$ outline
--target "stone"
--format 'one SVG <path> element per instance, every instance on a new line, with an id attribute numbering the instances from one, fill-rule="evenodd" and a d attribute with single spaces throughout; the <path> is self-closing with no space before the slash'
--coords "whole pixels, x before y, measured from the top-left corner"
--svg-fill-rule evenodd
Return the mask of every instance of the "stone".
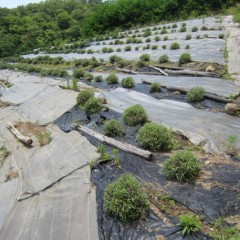
<path id="1" fill-rule="evenodd" d="M 206 69 L 207 72 L 214 72 L 215 70 L 215 68 L 213 66 L 209 65 Z"/>
<path id="2" fill-rule="evenodd" d="M 240 116 L 240 104 L 232 103 L 228 103 L 227 105 L 226 103 L 225 110 L 228 115 L 236 116 Z"/>
<path id="3" fill-rule="evenodd" d="M 182 94 L 178 91 L 174 91 L 173 94 L 178 95 Z"/>

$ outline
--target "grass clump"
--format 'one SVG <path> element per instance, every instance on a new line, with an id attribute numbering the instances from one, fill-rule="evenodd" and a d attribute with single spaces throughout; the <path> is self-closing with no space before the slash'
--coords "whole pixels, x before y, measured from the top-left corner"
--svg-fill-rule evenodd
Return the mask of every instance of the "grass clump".
<path id="1" fill-rule="evenodd" d="M 73 73 L 73 77 L 75 78 L 79 78 L 84 77 L 84 73 L 85 73 L 83 69 L 79 68 L 77 69 L 75 69 Z"/>
<path id="2" fill-rule="evenodd" d="M 131 51 L 131 45 L 130 47 L 129 45 L 125 47 L 124 50 L 127 51 Z"/>
<path id="3" fill-rule="evenodd" d="M 145 62 L 149 62 L 151 59 L 149 54 L 143 54 L 140 56 L 140 60 Z"/>
<path id="4" fill-rule="evenodd" d="M 196 88 L 192 88 L 187 94 L 187 101 L 192 102 L 199 102 L 203 100 L 205 95 L 205 92 L 203 88 L 201 87 L 194 87 Z"/>
<path id="5" fill-rule="evenodd" d="M 83 90 L 81 91 L 80 91 L 77 97 L 77 106 L 82 107 L 83 107 L 88 100 L 94 96 L 94 93 L 92 91 L 88 90 Z"/>
<path id="6" fill-rule="evenodd" d="M 190 54 L 186 52 L 186 53 L 181 54 L 181 56 L 179 58 L 179 66 L 183 64 L 184 64 L 188 63 L 192 61 L 191 55 Z"/>
<path id="7" fill-rule="evenodd" d="M 90 81 L 94 78 L 93 74 L 92 74 L 89 72 L 85 72 L 84 76 L 84 80 L 89 81 Z"/>
<path id="8" fill-rule="evenodd" d="M 180 220 L 178 225 L 182 228 L 182 235 L 185 236 L 189 235 L 190 234 L 200 231 L 200 230 L 202 226 L 201 218 L 199 216 L 192 214 L 185 214 L 181 215 L 179 220 Z"/>
<path id="9" fill-rule="evenodd" d="M 107 121 L 104 125 L 103 129 L 104 135 L 111 137 L 122 136 L 124 135 L 124 129 L 120 121 L 114 119 L 110 119 L 112 120 Z"/>
<path id="10" fill-rule="evenodd" d="M 104 195 L 104 208 L 106 213 L 114 216 L 120 221 L 124 223 L 131 222 L 139 218 L 144 215 L 148 208 L 149 203 L 146 195 L 143 191 L 140 184 L 135 177 L 129 174 L 124 174 L 118 178 L 115 182 L 108 184 L 105 190 Z"/>
<path id="11" fill-rule="evenodd" d="M 219 34 L 219 37 L 218 35 L 219 39 L 224 39 L 225 35 L 222 33 L 223 34 Z"/>
<path id="12" fill-rule="evenodd" d="M 117 84 L 118 82 L 118 77 L 113 73 L 109 75 L 106 79 L 106 81 L 108 85 Z"/>
<path id="13" fill-rule="evenodd" d="M 95 77 L 95 82 L 102 82 L 103 81 L 103 77 L 100 75 L 99 75 Z"/>
<path id="14" fill-rule="evenodd" d="M 186 32 L 187 30 L 185 26 L 183 26 L 180 28 L 180 32 Z"/>
<path id="15" fill-rule="evenodd" d="M 232 156 L 235 156 L 237 152 L 237 145 L 238 137 L 235 135 L 232 135 L 228 136 L 227 140 L 226 153 Z"/>
<path id="16" fill-rule="evenodd" d="M 195 25 L 192 29 L 192 32 L 197 32 L 198 31 L 198 27 L 196 26 Z"/>
<path id="17" fill-rule="evenodd" d="M 167 128 L 160 124 L 152 123 L 147 123 L 138 131 L 137 136 L 137 140 L 141 147 L 151 150 L 155 151 L 160 150 L 168 150 L 172 149 L 173 145 L 172 134 L 172 130 Z"/>
<path id="18" fill-rule="evenodd" d="M 155 39 L 155 41 L 160 41 L 162 39 L 158 36 L 156 36 Z"/>
<path id="19" fill-rule="evenodd" d="M 189 40 L 193 37 L 192 36 L 191 34 L 187 34 L 185 38 L 185 40 Z"/>
<path id="20" fill-rule="evenodd" d="M 182 150 L 177 152 L 167 160 L 164 164 L 164 166 L 163 171 L 167 178 L 179 182 L 193 182 L 199 174 L 201 170 L 201 168 L 200 164 L 198 160 L 193 154 L 192 152 L 186 150 Z"/>
<path id="21" fill-rule="evenodd" d="M 127 88 L 131 88 L 135 86 L 135 82 L 133 78 L 131 77 L 125 77 L 127 78 L 123 78 L 121 83 L 122 87 Z"/>
<path id="22" fill-rule="evenodd" d="M 163 54 L 165 55 L 160 56 L 159 61 L 158 61 L 160 64 L 169 62 L 169 58 L 167 54 Z"/>
<path id="23" fill-rule="evenodd" d="M 173 42 L 170 46 L 170 50 L 175 50 L 180 48 L 180 47 L 179 43 L 175 42 Z"/>
<path id="24" fill-rule="evenodd" d="M 155 82 L 151 84 L 149 91 L 151 93 L 156 93 L 161 92 L 161 84 L 156 82 Z"/>
<path id="25" fill-rule="evenodd" d="M 138 104 L 137 104 L 128 108 L 124 111 L 123 118 L 127 125 L 131 126 L 135 126 L 139 124 L 143 124 L 147 122 L 148 121 L 148 117 L 146 112 L 142 106 Z"/>
<path id="26" fill-rule="evenodd" d="M 84 106 L 84 109 L 87 115 L 90 115 L 96 113 L 100 111 L 102 106 L 101 105 L 101 104 L 98 99 L 94 98 L 96 97 L 92 97 L 88 100 L 87 101 Z"/>

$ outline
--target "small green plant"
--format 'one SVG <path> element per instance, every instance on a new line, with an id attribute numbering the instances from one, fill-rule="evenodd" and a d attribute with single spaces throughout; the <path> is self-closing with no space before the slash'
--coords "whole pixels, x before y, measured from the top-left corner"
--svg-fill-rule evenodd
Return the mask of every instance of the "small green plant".
<path id="1" fill-rule="evenodd" d="M 101 146 L 98 146 L 97 152 L 100 153 L 100 154 L 101 159 L 104 155 L 106 150 L 104 145 L 99 145 Z"/>
<path id="2" fill-rule="evenodd" d="M 140 56 L 140 60 L 145 62 L 149 62 L 151 59 L 149 54 L 143 54 Z"/>
<path id="3" fill-rule="evenodd" d="M 103 81 L 103 77 L 100 75 L 99 75 L 95 77 L 95 82 L 102 82 Z"/>
<path id="4" fill-rule="evenodd" d="M 85 72 L 84 76 L 84 80 L 89 81 L 90 81 L 94 78 L 93 74 L 92 74 L 89 72 Z"/>
<path id="5" fill-rule="evenodd" d="M 77 97 L 77 106 L 82 107 L 83 107 L 88 100 L 94 96 L 94 93 L 92 91 L 88 90 L 83 90 L 81 91 L 80 91 Z"/>
<path id="6" fill-rule="evenodd" d="M 179 56 L 179 63 L 178 61 L 179 65 L 180 67 L 183 63 L 184 64 L 188 63 L 192 61 L 192 59 L 190 54 L 186 52 L 186 53 L 181 54 L 180 58 Z"/>
<path id="7" fill-rule="evenodd" d="M 180 28 L 180 32 L 186 32 L 187 30 L 185 26 L 183 26 Z"/>
<path id="8" fill-rule="evenodd" d="M 219 36 L 219 39 L 224 39 L 225 35 L 223 34 L 219 34 L 218 38 Z"/>
<path id="9" fill-rule="evenodd" d="M 162 45 L 162 48 L 165 49 L 166 49 L 167 45 Z"/>
<path id="10" fill-rule="evenodd" d="M 127 88 L 133 88 L 135 86 L 135 82 L 133 78 L 131 77 L 125 77 L 127 78 L 123 78 L 121 83 L 122 87 Z"/>
<path id="11" fill-rule="evenodd" d="M 156 82 L 155 82 L 151 84 L 149 91 L 151 93 L 156 93 L 161 92 L 161 84 Z"/>
<path id="12" fill-rule="evenodd" d="M 124 50 L 127 51 L 131 51 L 131 46 L 127 45 L 129 46 L 125 46 Z"/>
<path id="13" fill-rule="evenodd" d="M 187 94 L 187 101 L 192 102 L 199 102 L 203 100 L 204 100 L 205 92 L 203 88 L 201 87 L 195 87 L 191 89 Z"/>
<path id="14" fill-rule="evenodd" d="M 117 84 L 118 82 L 118 77 L 113 73 L 109 75 L 106 79 L 107 84 L 112 85 L 113 84 Z"/>
<path id="15" fill-rule="evenodd" d="M 84 71 L 83 69 L 79 68 L 77 69 L 75 69 L 73 73 L 73 77 L 75 78 L 79 78 L 83 77 L 85 72 Z"/>
<path id="16" fill-rule="evenodd" d="M 170 46 L 170 50 L 175 50 L 180 48 L 180 47 L 179 43 L 175 42 L 173 42 Z"/>
<path id="17" fill-rule="evenodd" d="M 151 38 L 149 37 L 147 38 L 146 38 L 145 42 L 151 42 Z"/>
<path id="18" fill-rule="evenodd" d="M 104 192 L 104 209 L 107 214 L 111 216 L 115 216 L 120 222 L 126 223 L 131 222 L 139 218 L 144 215 L 148 208 L 149 203 L 146 195 L 143 191 L 140 184 L 135 177 L 129 174 L 122 174 L 116 181 L 112 183 L 108 184 Z"/>
<path id="19" fill-rule="evenodd" d="M 185 49 L 189 49 L 190 47 L 189 43 L 188 45 L 186 45 Z"/>
<path id="20" fill-rule="evenodd" d="M 77 91 L 78 91 L 79 87 L 78 89 L 78 80 L 75 78 L 73 78 L 72 81 L 72 90 Z"/>
<path id="21" fill-rule="evenodd" d="M 185 214 L 180 216 L 179 223 L 178 225 L 182 228 L 182 235 L 185 236 L 186 236 L 193 233 L 200 231 L 202 224 L 200 216 L 199 216 L 192 214 Z"/>
<path id="22" fill-rule="evenodd" d="M 238 141 L 238 137 L 235 135 L 230 135 L 229 137 L 228 135 L 227 142 L 227 146 L 226 153 L 232 156 L 236 155 L 237 151 L 237 147 L 236 146 Z"/>
<path id="23" fill-rule="evenodd" d="M 158 36 L 156 36 L 155 39 L 155 41 L 160 41 L 162 39 Z"/>
<path id="24" fill-rule="evenodd" d="M 191 34 L 187 34 L 185 38 L 185 40 L 189 40 L 193 37 L 192 36 Z"/>
<path id="25" fill-rule="evenodd" d="M 164 36 L 163 41 L 167 41 L 168 40 L 168 36 Z"/>
<path id="26" fill-rule="evenodd" d="M 137 140 L 140 145 L 141 146 L 146 149 L 149 149 L 154 151 L 161 150 L 168 150 L 172 149 L 173 145 L 172 136 L 172 130 L 167 128 L 160 124 L 152 123 L 147 123 L 138 131 L 137 136 Z"/>
<path id="27" fill-rule="evenodd" d="M 124 111 L 123 118 L 127 125 L 131 126 L 135 126 L 139 124 L 143 124 L 148 121 L 148 117 L 146 112 L 142 106 L 138 104 L 136 105 L 134 105 L 128 108 Z"/>
<path id="28" fill-rule="evenodd" d="M 198 31 L 198 27 L 196 26 L 195 25 L 192 29 L 192 32 L 197 32 Z"/>
<path id="29" fill-rule="evenodd" d="M 204 31 L 208 30 L 208 27 L 204 25 L 205 26 L 202 26 L 201 30 Z"/>
<path id="30" fill-rule="evenodd" d="M 124 129 L 120 121 L 113 119 L 112 119 L 108 121 L 104 124 L 103 131 L 104 135 L 111 137 L 122 136 L 124 135 Z"/>
<path id="31" fill-rule="evenodd" d="M 163 173 L 168 179 L 173 180 L 179 182 L 193 182 L 199 174 L 201 170 L 201 168 L 200 164 L 198 160 L 193 154 L 192 152 L 185 150 L 181 150 L 179 151 L 178 151 L 172 156 L 164 163 Z"/>
<path id="32" fill-rule="evenodd" d="M 161 34 L 167 34 L 168 33 L 166 29 L 162 29 L 160 33 Z"/>
<path id="33" fill-rule="evenodd" d="M 3 164 L 5 159 L 9 154 L 9 152 L 6 146 L 2 145 L 4 146 L 0 146 L 0 166 L 1 168 Z"/>
<path id="34" fill-rule="evenodd" d="M 102 106 L 101 105 L 101 104 L 98 99 L 94 98 L 96 97 L 92 97 L 88 100 L 87 101 L 84 106 L 84 109 L 87 115 L 90 115 L 96 113 L 100 111 Z"/>
<path id="35" fill-rule="evenodd" d="M 159 61 L 160 64 L 169 62 L 169 58 L 167 54 L 163 54 L 165 55 L 160 56 Z"/>
<path id="36" fill-rule="evenodd" d="M 175 22 L 172 26 L 172 28 L 177 28 L 177 24 Z"/>

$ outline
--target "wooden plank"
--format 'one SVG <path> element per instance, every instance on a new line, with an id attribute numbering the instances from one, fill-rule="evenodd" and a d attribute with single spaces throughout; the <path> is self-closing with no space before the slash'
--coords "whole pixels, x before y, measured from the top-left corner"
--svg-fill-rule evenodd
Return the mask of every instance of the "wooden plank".
<path id="1" fill-rule="evenodd" d="M 141 149 L 129 144 L 125 143 L 123 143 L 112 138 L 105 136 L 90 129 L 84 126 L 78 125 L 79 126 L 75 126 L 75 129 L 86 134 L 91 136 L 98 140 L 104 144 L 110 145 L 115 147 L 125 152 L 141 157 L 147 160 L 151 160 L 152 158 L 152 154 L 150 151 L 144 150 Z"/>

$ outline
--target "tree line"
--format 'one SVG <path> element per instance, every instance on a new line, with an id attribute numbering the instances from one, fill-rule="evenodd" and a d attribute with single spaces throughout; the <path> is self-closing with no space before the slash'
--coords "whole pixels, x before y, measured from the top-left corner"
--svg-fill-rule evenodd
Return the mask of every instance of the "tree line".
<path id="1" fill-rule="evenodd" d="M 4 57 L 17 54 L 20 54 L 33 49 L 42 48 L 49 46 L 57 46 L 64 42 L 76 41 L 82 38 L 91 37 L 100 34 L 118 29 L 126 29 L 132 26 L 148 24 L 154 23 L 165 20 L 170 20 L 185 19 L 190 16 L 197 16 L 221 10 L 223 8 L 234 5 L 238 0 L 150 0 L 115 0 L 101 2 L 101 0 L 47 0 L 39 3 L 29 4 L 25 6 L 20 6 L 14 9 L 0 8 L 0 57 Z"/>

